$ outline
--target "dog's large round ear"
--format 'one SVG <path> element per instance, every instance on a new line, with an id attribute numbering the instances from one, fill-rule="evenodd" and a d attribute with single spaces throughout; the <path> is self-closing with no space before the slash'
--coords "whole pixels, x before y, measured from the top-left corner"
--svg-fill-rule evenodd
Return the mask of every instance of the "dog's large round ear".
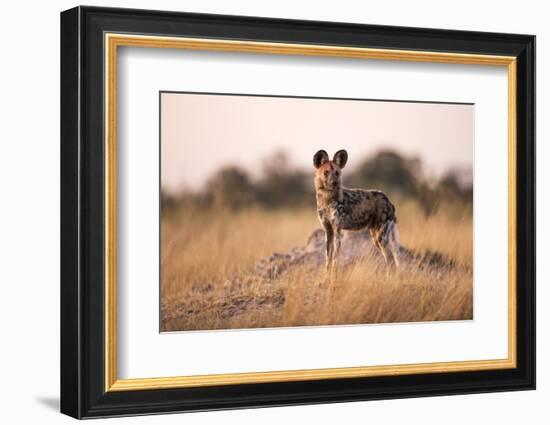
<path id="1" fill-rule="evenodd" d="M 341 168 L 343 168 L 346 164 L 348 159 L 348 155 L 346 150 L 339 150 L 334 154 L 333 161 L 335 163 Z"/>
<path id="2" fill-rule="evenodd" d="M 318 168 L 325 163 L 329 161 L 329 157 L 327 152 L 324 150 L 318 150 L 320 151 L 316 152 L 313 158 L 313 163 L 315 168 Z"/>

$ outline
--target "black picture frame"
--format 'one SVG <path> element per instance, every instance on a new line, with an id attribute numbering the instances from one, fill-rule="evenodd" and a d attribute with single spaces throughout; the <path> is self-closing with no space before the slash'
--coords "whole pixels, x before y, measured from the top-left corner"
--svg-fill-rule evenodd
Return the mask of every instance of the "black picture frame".
<path id="1" fill-rule="evenodd" d="M 535 36 L 526 35 L 443 30 L 321 22 L 91 7 L 78 7 L 61 12 L 61 412 L 76 418 L 81 418 L 321 403 L 535 389 Z M 517 336 L 517 367 L 512 369 L 288 382 L 111 392 L 105 391 L 104 292 L 104 183 L 105 173 L 103 136 L 104 132 L 104 32 L 131 33 L 287 43 L 305 43 L 322 45 L 514 56 L 517 60 Z"/>

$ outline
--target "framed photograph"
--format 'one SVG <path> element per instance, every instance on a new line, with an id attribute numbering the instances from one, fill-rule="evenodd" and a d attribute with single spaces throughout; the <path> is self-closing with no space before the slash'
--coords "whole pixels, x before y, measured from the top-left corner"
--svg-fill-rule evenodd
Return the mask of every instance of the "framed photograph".
<path id="1" fill-rule="evenodd" d="M 137 10 L 79 7 L 61 13 L 61 412 L 81 418 L 535 389 L 535 36 Z"/>

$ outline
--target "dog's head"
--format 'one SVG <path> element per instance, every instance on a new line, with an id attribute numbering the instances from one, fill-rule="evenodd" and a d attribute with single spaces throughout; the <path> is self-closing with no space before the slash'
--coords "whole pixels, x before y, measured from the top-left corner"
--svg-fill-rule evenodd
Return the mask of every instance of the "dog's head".
<path id="1" fill-rule="evenodd" d="M 340 150 L 334 154 L 332 161 L 325 150 L 320 150 L 313 156 L 313 164 L 316 169 L 315 176 L 315 186 L 317 189 L 332 190 L 339 190 L 342 186 L 342 170 L 346 165 L 348 157 L 346 150 Z"/>

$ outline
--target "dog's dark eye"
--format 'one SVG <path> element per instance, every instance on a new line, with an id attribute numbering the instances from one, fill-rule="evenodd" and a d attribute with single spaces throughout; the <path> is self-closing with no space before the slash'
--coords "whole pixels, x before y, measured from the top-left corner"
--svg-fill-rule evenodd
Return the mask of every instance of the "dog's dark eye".
<path id="1" fill-rule="evenodd" d="M 336 171 L 335 174 L 336 177 L 339 177 L 340 173 L 339 171 Z"/>
<path id="2" fill-rule="evenodd" d="M 329 171 L 328 170 L 324 172 L 324 176 L 327 177 L 329 176 Z"/>

